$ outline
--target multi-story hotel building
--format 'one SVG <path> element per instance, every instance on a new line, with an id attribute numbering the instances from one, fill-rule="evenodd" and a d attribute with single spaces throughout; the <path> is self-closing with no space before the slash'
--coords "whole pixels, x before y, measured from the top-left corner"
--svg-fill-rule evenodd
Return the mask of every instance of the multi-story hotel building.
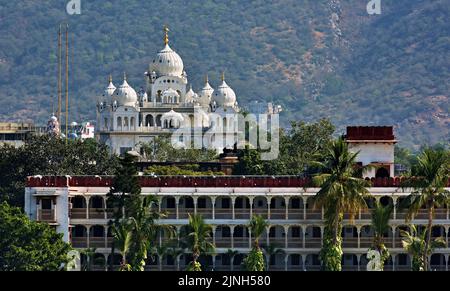
<path id="1" fill-rule="evenodd" d="M 247 225 L 253 214 L 261 215 L 268 220 L 269 225 L 261 241 L 263 245 L 274 245 L 283 250 L 283 254 L 273 255 L 269 260 L 269 270 L 311 271 L 320 269 L 319 255 L 324 228 L 323 209 L 314 209 L 312 200 L 319 189 L 310 186 L 309 179 L 295 176 L 277 177 L 260 176 L 256 177 L 233 176 L 213 177 L 144 177 L 140 178 L 143 195 L 155 195 L 160 201 L 159 208 L 169 215 L 159 223 L 174 225 L 179 233 L 188 222 L 188 213 L 200 213 L 213 228 L 212 239 L 216 246 L 216 254 L 201 257 L 202 265 L 208 270 L 240 270 L 243 258 L 251 249 L 251 234 Z M 113 177 L 29 177 L 25 193 L 25 209 L 31 219 L 46 222 L 55 227 L 57 231 L 64 234 L 64 239 L 78 249 L 96 248 L 95 257 L 118 265 L 120 261 L 120 255 L 110 256 L 112 239 L 108 222 L 113 211 L 107 208 L 107 197 Z M 373 234 L 370 209 L 376 200 L 385 205 L 390 204 L 395 206 L 390 223 L 390 230 L 386 235 L 385 243 L 392 254 L 384 270 L 411 270 L 411 258 L 402 247 L 400 230 L 408 228 L 405 219 L 405 212 L 397 206 L 410 194 L 410 190 L 400 187 L 400 179 L 393 176 L 393 150 L 395 139 L 391 128 L 348 128 L 347 141 L 360 152 L 360 163 L 379 166 L 367 178 L 373 182 L 369 190 L 373 197 L 367 199 L 369 209 L 360 212 L 352 224 L 345 215 L 343 234 L 343 270 L 366 270 L 367 260 L 366 255 L 373 242 Z M 450 224 L 449 209 L 445 207 L 436 210 L 432 237 L 445 237 L 447 248 L 436 250 L 431 259 L 432 270 L 449 270 L 450 245 L 449 238 Z M 160 257 L 154 262 L 149 259 L 146 269 L 154 270 L 183 270 L 189 261 L 189 255 L 181 254 L 175 257 L 168 255 Z M 414 218 L 412 223 L 423 227 L 427 222 L 427 214 L 424 208 Z M 101 270 L 107 269 L 103 263 L 94 268 Z M 238 252 L 236 256 L 230 257 L 230 249 Z M 166 240 L 162 236 L 158 242 L 163 245 Z"/>

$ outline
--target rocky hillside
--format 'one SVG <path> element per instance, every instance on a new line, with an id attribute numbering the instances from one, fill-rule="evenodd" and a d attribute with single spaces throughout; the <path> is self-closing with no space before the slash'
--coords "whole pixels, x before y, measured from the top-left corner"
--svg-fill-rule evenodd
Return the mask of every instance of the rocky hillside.
<path id="1" fill-rule="evenodd" d="M 254 100 L 275 101 L 285 108 L 282 118 L 286 126 L 291 119 L 315 120 L 324 116 L 332 119 L 342 132 L 345 125 L 394 125 L 403 146 L 415 147 L 427 143 L 449 142 L 450 130 L 450 71 L 450 7 L 447 0 L 382 0 L 382 15 L 368 15 L 366 11 L 367 0 L 287 0 L 273 1 L 255 0 L 149 1 L 127 0 L 82 1 L 81 15 L 67 15 L 65 8 L 67 1 L 0 0 L 0 120 L 32 120 L 43 122 L 48 118 L 57 94 L 57 30 L 59 22 L 69 22 L 71 30 L 71 120 L 95 119 L 95 96 L 101 94 L 110 72 L 117 81 L 127 70 L 130 83 L 137 89 L 143 84 L 143 74 L 154 54 L 162 48 L 162 26 L 167 23 L 171 29 L 171 45 L 183 58 L 188 75 L 196 90 L 201 86 L 203 75 L 208 73 L 214 86 L 218 84 L 221 71 L 226 71 L 228 83 L 233 86 L 242 106 Z"/>

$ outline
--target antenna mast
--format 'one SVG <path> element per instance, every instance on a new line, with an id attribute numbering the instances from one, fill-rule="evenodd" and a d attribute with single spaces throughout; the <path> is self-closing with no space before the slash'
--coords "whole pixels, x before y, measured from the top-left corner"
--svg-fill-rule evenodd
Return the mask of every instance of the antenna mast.
<path id="1" fill-rule="evenodd" d="M 58 121 L 60 125 L 59 127 L 61 127 L 61 117 L 62 87 L 62 33 L 61 24 L 59 25 L 58 40 L 58 100 L 57 115 Z"/>
<path id="2" fill-rule="evenodd" d="M 66 143 L 67 145 L 68 137 L 68 124 L 69 120 L 68 116 L 69 112 L 69 36 L 68 38 L 69 30 L 69 26 L 67 23 L 66 28 L 66 87 L 65 114 L 65 127 Z"/>

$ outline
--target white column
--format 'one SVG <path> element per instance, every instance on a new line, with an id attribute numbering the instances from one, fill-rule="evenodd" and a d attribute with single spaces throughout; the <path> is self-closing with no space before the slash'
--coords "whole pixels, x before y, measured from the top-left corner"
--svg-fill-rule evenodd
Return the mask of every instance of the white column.
<path id="1" fill-rule="evenodd" d="M 271 226 L 270 225 L 266 227 L 266 245 L 269 246 L 270 242 L 270 230 Z M 276 228 L 275 230 L 275 236 L 276 234 Z"/>
<path id="2" fill-rule="evenodd" d="M 108 226 L 104 226 L 104 242 L 105 248 L 108 248 L 108 243 L 107 245 L 108 239 Z"/>
<path id="3" fill-rule="evenodd" d="M 398 219 L 396 218 L 397 216 L 397 198 L 395 197 L 393 197 L 393 220 L 394 220 Z"/>
<path id="4" fill-rule="evenodd" d="M 214 197 L 211 197 L 212 209 L 212 219 L 215 220 L 215 209 L 216 197 L 212 196 Z"/>
<path id="5" fill-rule="evenodd" d="M 290 197 L 285 197 L 285 219 L 288 220 L 289 218 L 289 205 Z"/>
<path id="6" fill-rule="evenodd" d="M 361 226 L 357 226 L 357 248 L 360 249 L 361 243 L 360 239 L 361 237 Z"/>
<path id="7" fill-rule="evenodd" d="M 194 205 L 194 213 L 196 216 L 197 212 L 197 209 L 198 197 L 194 196 L 195 197 L 192 197 Z"/>
<path id="8" fill-rule="evenodd" d="M 86 203 L 86 219 L 89 219 L 89 214 L 90 210 L 89 212 L 90 204 L 90 197 L 85 197 Z"/>
<path id="9" fill-rule="evenodd" d="M 107 196 L 103 197 L 104 205 L 104 218 L 105 220 L 108 219 L 107 214 L 107 201 L 106 197 Z"/>
<path id="10" fill-rule="evenodd" d="M 86 240 L 87 246 L 88 249 L 90 246 L 90 230 L 91 226 L 86 226 L 87 233 L 86 234 L 87 238 L 86 236 L 87 242 Z"/>
<path id="11" fill-rule="evenodd" d="M 235 227 L 234 225 L 232 226 L 228 226 L 230 227 L 231 239 L 231 249 L 234 249 L 234 231 Z"/>
<path id="12" fill-rule="evenodd" d="M 284 225 L 285 237 L 285 249 L 288 249 L 288 239 L 289 227 L 291 226 L 287 225 L 285 227 Z"/>
<path id="13" fill-rule="evenodd" d="M 302 230 L 303 242 L 302 240 L 303 249 L 307 248 L 306 247 L 306 234 L 307 226 L 303 226 L 303 225 L 301 226 Z"/>
<path id="14" fill-rule="evenodd" d="M 250 219 L 252 218 L 253 214 L 253 205 L 254 197 L 248 197 L 249 201 L 250 211 Z"/>
<path id="15" fill-rule="evenodd" d="M 303 201 L 303 205 L 304 215 L 303 213 L 304 218 L 302 219 L 306 220 L 307 219 L 306 210 L 307 198 L 303 198 L 302 196 Z"/>
<path id="16" fill-rule="evenodd" d="M 235 220 L 235 205 L 236 197 L 232 197 L 231 199 L 232 203 L 232 219 Z"/>
<path id="17" fill-rule="evenodd" d="M 272 197 L 266 197 L 267 203 L 267 212 L 268 210 L 267 215 L 268 213 L 267 218 L 270 219 L 271 219 L 271 207 Z M 276 200 L 275 203 L 276 204 Z M 275 206 L 276 209 L 276 205 Z"/>
<path id="18" fill-rule="evenodd" d="M 357 254 L 356 257 L 357 255 L 357 262 L 358 266 L 357 267 L 357 271 L 360 271 L 360 266 L 361 254 Z"/>
<path id="19" fill-rule="evenodd" d="M 175 197 L 176 209 L 176 218 L 178 221 L 179 217 L 179 201 L 180 197 Z"/>
<path id="20" fill-rule="evenodd" d="M 395 242 L 396 238 L 395 237 L 396 231 L 396 227 L 394 224 L 392 227 L 393 240 L 392 243 L 392 248 L 395 248 L 396 246 Z"/>
<path id="21" fill-rule="evenodd" d="M 217 226 L 212 226 L 213 238 L 213 243 L 215 247 L 216 241 L 216 232 Z"/>

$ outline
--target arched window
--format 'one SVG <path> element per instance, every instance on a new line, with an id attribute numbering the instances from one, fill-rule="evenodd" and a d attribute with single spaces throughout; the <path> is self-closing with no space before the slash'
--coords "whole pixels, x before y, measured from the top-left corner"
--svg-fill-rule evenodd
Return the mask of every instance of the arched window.
<path id="1" fill-rule="evenodd" d="M 129 124 L 129 122 L 128 117 L 125 117 L 124 120 L 124 127 L 127 128 L 128 128 Z"/>
<path id="2" fill-rule="evenodd" d="M 152 115 L 147 115 L 145 121 L 145 126 L 148 127 L 153 127 L 154 125 L 154 119 Z"/>
<path id="3" fill-rule="evenodd" d="M 163 91 L 159 90 L 157 91 L 156 102 L 161 103 L 161 96 L 162 92 Z"/>
<path id="4" fill-rule="evenodd" d="M 164 128 L 169 128 L 169 125 L 167 120 L 164 120 Z"/>
<path id="5" fill-rule="evenodd" d="M 123 118 L 119 117 L 117 119 L 117 125 L 118 129 L 122 129 L 122 119 Z"/>
<path id="6" fill-rule="evenodd" d="M 131 117 L 130 121 L 130 125 L 131 129 L 134 129 L 135 127 L 135 118 L 133 117 Z"/>

